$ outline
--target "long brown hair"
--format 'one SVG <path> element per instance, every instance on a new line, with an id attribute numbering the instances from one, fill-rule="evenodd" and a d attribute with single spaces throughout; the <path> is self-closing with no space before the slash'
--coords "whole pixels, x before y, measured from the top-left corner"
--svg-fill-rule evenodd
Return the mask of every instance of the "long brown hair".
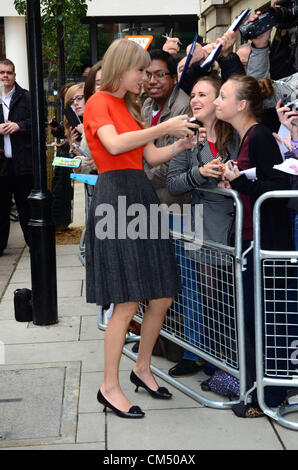
<path id="1" fill-rule="evenodd" d="M 116 39 L 108 48 L 103 58 L 101 82 L 100 90 L 103 91 L 116 92 L 119 88 L 122 75 L 125 71 L 136 66 L 147 68 L 150 64 L 150 56 L 148 52 L 135 42 L 125 39 Z M 145 127 L 141 117 L 141 107 L 138 101 L 138 95 L 128 92 L 127 92 L 124 98 L 129 112 L 142 128 Z"/>
<path id="2" fill-rule="evenodd" d="M 234 137 L 233 128 L 230 124 L 221 120 L 217 119 L 215 123 L 215 128 L 216 140 L 215 144 L 216 148 L 221 155 L 227 156 L 227 145 L 235 140 L 232 138 Z M 215 92 L 216 98 L 219 94 L 222 84 L 222 80 L 217 72 L 213 72 L 208 75 L 199 78 L 195 83 L 192 88 L 193 89 L 196 84 L 202 81 L 205 81 L 211 84 Z"/>
<path id="3" fill-rule="evenodd" d="M 102 66 L 102 60 L 101 60 L 97 62 L 91 67 L 91 68 L 86 78 L 85 83 L 84 91 L 85 103 L 95 91 L 95 78 L 98 71 L 101 70 Z"/>

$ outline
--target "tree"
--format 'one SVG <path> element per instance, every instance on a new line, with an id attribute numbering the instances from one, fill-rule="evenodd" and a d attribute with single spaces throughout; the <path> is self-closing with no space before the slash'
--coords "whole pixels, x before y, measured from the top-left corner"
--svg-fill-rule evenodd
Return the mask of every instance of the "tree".
<path id="1" fill-rule="evenodd" d="M 86 16 L 88 7 L 87 2 L 92 0 L 40 0 L 41 12 L 43 51 L 45 57 L 49 63 L 49 72 L 58 72 L 58 82 L 60 86 L 65 80 L 64 58 L 66 58 L 66 66 L 68 71 L 72 71 L 76 67 L 80 66 L 80 52 L 82 49 L 82 39 L 78 34 L 82 25 L 81 20 Z M 21 15 L 26 15 L 26 8 L 27 4 L 26 0 L 14 0 L 14 5 L 17 12 Z M 86 45 L 86 37 L 83 43 Z"/>

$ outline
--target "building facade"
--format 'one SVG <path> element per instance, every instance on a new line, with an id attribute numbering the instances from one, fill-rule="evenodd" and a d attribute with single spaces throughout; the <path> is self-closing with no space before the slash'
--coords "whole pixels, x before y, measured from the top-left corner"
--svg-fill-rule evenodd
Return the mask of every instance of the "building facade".
<path id="1" fill-rule="evenodd" d="M 243 9 L 250 7 L 253 13 L 259 10 L 263 11 L 270 7 L 270 1 L 258 0 L 250 0 L 249 2 L 246 0 L 201 0 L 199 3 L 199 26 L 198 31 L 205 41 L 213 42 L 224 33 L 235 18 Z"/>
<path id="2" fill-rule="evenodd" d="M 196 32 L 203 41 L 212 42 L 223 34 L 237 15 L 244 9 L 249 6 L 253 12 L 260 10 L 266 10 L 270 5 L 270 1 L 258 0 L 210 0 L 188 0 L 184 2 L 180 0 L 173 0 L 165 2 L 158 0 L 150 0 L 150 2 L 141 2 L 137 0 L 111 0 L 106 2 L 91 0 L 88 4 L 88 13 L 83 22 L 82 29 L 87 36 L 88 50 L 85 55 L 85 62 L 94 63 L 101 58 L 108 45 L 116 38 L 123 37 L 127 34 L 151 34 L 154 38 L 150 48 L 160 48 L 164 42 L 163 34 L 173 32 L 173 36 L 178 36 L 182 41 L 184 47 L 191 43 Z M 8 57 L 16 64 L 17 79 L 21 86 L 28 88 L 28 76 L 26 34 L 25 19 L 17 14 L 12 0 L 0 0 L 0 57 Z M 238 42 L 242 41 L 239 36 Z"/>
<path id="3" fill-rule="evenodd" d="M 183 39 L 186 45 L 191 42 L 198 28 L 198 22 L 199 0 L 188 0 L 184 3 L 179 0 L 171 0 L 171 2 L 162 2 L 158 0 L 152 0 L 148 2 L 141 2 L 137 0 L 112 0 L 105 2 L 94 0 L 88 2 L 88 11 L 82 27 L 89 30 L 90 50 L 88 61 L 93 63 L 100 59 L 103 53 L 112 40 L 118 37 L 123 37 L 127 34 L 151 34 L 155 37 L 152 43 L 152 47 L 160 47 L 165 40 L 162 35 L 171 31 Z M 17 79 L 20 85 L 28 89 L 28 77 L 26 31 L 25 18 L 18 15 L 15 9 L 13 0 L 0 0 L 0 57 L 10 58 L 16 66 Z"/>

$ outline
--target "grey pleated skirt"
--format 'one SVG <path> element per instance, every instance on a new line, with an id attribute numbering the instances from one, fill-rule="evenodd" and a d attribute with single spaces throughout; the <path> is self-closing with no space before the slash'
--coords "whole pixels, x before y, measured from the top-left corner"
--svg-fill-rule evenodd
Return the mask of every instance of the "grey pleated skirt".
<path id="1" fill-rule="evenodd" d="M 176 296 L 181 288 L 179 272 L 171 239 L 165 229 L 160 216 L 156 218 L 156 208 L 161 204 L 151 184 L 143 170 L 128 169 L 106 172 L 99 175 L 92 199 L 89 212 L 86 233 L 86 294 L 87 302 L 103 305 L 111 303 L 121 303 L 131 301 L 139 301 Z"/>

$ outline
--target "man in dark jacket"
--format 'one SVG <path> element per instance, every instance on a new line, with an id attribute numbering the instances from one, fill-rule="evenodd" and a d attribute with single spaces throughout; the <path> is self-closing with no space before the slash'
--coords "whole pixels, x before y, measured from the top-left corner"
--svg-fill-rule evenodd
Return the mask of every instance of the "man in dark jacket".
<path id="1" fill-rule="evenodd" d="M 10 223 L 10 214 L 12 195 L 14 196 L 19 216 L 20 223 L 24 234 L 25 241 L 29 245 L 28 223 L 30 215 L 29 206 L 27 199 L 33 187 L 32 149 L 31 138 L 31 122 L 30 99 L 29 92 L 19 86 L 16 82 L 16 77 L 14 64 L 8 59 L 0 60 L 0 85 L 2 89 L 2 97 L 0 105 L 0 220 L 0 257 L 8 242 Z"/>

